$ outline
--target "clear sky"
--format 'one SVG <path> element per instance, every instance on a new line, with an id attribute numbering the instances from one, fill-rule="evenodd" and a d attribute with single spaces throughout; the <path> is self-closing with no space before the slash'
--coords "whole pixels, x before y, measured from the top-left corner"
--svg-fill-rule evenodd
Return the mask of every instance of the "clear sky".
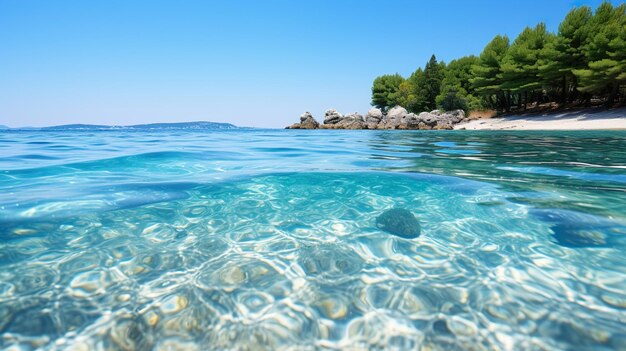
<path id="1" fill-rule="evenodd" d="M 541 0 L 510 1 L 498 0 L 365 1 L 339 0 L 282 1 L 130 0 L 0 0 L 0 124 L 12 126 L 42 126 L 72 123 L 127 124 L 207 120 L 233 123 L 241 126 L 282 127 L 297 121 L 302 112 L 310 110 L 319 121 L 327 108 L 335 108 L 344 113 L 357 111 L 363 114 L 369 107 L 372 80 L 378 75 L 397 72 L 405 76 L 426 63 L 432 53 L 446 61 L 468 54 L 479 54 L 486 43 L 497 34 L 507 34 L 513 39 L 525 26 L 543 21 L 554 31 L 566 13 L 575 6 L 586 4 L 595 8 L 601 1 Z"/>

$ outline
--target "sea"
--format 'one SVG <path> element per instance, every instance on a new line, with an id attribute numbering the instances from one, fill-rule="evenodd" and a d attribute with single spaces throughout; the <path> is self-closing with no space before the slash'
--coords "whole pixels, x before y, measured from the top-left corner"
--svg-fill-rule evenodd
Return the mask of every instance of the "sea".
<path id="1" fill-rule="evenodd" d="M 237 129 L 92 130 L 0 130 L 0 349 L 18 350 L 626 350 L 626 131 L 368 131 Z M 379 220 L 401 212 L 414 218 L 408 222 L 416 235 L 404 236 Z"/>

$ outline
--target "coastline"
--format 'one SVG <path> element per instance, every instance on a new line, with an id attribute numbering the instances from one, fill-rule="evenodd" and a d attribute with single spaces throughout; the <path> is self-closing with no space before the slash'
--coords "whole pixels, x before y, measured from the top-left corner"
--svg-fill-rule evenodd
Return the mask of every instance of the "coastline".
<path id="1" fill-rule="evenodd" d="M 452 130 L 454 125 L 459 123 L 468 121 L 463 110 L 446 111 L 436 110 L 429 112 L 423 112 L 419 114 L 410 113 L 404 108 L 400 106 L 395 106 L 387 111 L 374 107 L 369 110 L 364 117 L 357 112 L 344 115 L 333 109 L 326 110 L 324 116 L 323 123 L 319 123 L 310 112 L 303 113 L 300 117 L 300 122 L 286 127 L 286 129 L 340 129 L 361 130 L 366 129 L 375 130 L 394 130 L 398 129 L 403 130 Z"/>
<path id="2" fill-rule="evenodd" d="M 356 112 L 344 115 L 333 109 L 326 110 L 323 122 L 319 123 L 310 113 L 306 112 L 300 116 L 300 122 L 287 127 L 285 129 L 313 129 L 376 130 L 626 130 L 626 107 L 612 109 L 592 108 L 577 110 L 560 110 L 545 112 L 531 112 L 524 114 L 514 114 L 497 117 L 466 117 L 462 110 L 448 111 L 435 110 L 430 112 L 423 112 L 419 114 L 409 113 L 403 107 L 397 106 L 387 111 L 376 108 L 370 109 L 364 117 Z"/>
<path id="3" fill-rule="evenodd" d="M 478 119 L 455 125 L 453 130 L 626 130 L 626 107 L 608 110 L 602 109 L 591 109 L 572 111 L 553 112 L 538 114 L 513 115 L 498 117 Z"/>

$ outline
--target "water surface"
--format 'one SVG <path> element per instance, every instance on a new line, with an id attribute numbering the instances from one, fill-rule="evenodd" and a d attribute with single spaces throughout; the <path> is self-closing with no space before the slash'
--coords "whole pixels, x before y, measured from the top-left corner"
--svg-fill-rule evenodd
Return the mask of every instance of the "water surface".
<path id="1" fill-rule="evenodd" d="M 45 131 L 10 131 L 0 135 L 0 348 L 63 350 L 284 349 L 561 350 L 626 350 L 626 132 L 313 131 L 277 130 L 207 131 Z M 385 211 L 397 207 L 409 209 L 420 219 L 421 236 L 406 240 L 377 229 L 375 221 Z"/>

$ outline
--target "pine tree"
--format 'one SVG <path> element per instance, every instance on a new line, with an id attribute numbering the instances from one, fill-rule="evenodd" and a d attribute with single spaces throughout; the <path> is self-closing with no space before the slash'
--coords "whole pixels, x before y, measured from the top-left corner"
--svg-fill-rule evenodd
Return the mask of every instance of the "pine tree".
<path id="1" fill-rule="evenodd" d="M 427 103 L 425 97 L 425 76 L 424 71 L 420 66 L 407 80 L 407 82 L 410 90 L 410 94 L 405 101 L 405 105 L 402 105 L 410 112 L 419 113 L 427 110 Z"/>
<path id="2" fill-rule="evenodd" d="M 436 100 L 437 107 L 445 111 L 461 109 L 467 112 L 469 111 L 469 107 L 468 103 L 467 94 L 465 90 L 459 86 L 445 86 L 437 97 Z"/>
<path id="3" fill-rule="evenodd" d="M 614 8 L 609 2 L 604 2 L 598 8 L 589 22 L 589 29 L 590 33 L 584 46 L 584 53 L 588 63 L 588 68 L 573 70 L 580 82 L 578 89 L 583 92 L 592 92 L 598 94 L 608 94 L 607 102 L 611 103 L 619 91 L 620 86 L 626 83 L 626 3 Z"/>
<path id="4" fill-rule="evenodd" d="M 382 109 L 384 109 L 395 106 L 398 102 L 400 96 L 399 93 L 400 85 L 404 82 L 404 78 L 398 74 L 392 75 L 384 75 L 376 78 L 373 83 L 372 90 L 372 105 Z"/>
<path id="5" fill-rule="evenodd" d="M 579 69 L 583 69 L 587 67 L 587 60 L 582 49 L 583 45 L 587 42 L 589 35 L 589 22 L 592 16 L 592 10 L 586 6 L 574 9 L 569 12 L 559 26 L 558 35 L 544 47 L 541 53 L 539 63 L 539 75 L 545 84 L 557 87 L 561 93 L 561 101 L 565 102 L 569 96 L 573 93 L 574 99 L 578 83 L 573 71 Z"/>
<path id="6" fill-rule="evenodd" d="M 443 79 L 443 69 L 444 65 L 438 63 L 435 55 L 432 55 L 424 70 L 423 91 L 422 91 L 426 105 L 426 109 L 431 110 L 436 108 L 436 97 L 440 94 L 441 88 L 441 83 Z"/>
<path id="7" fill-rule="evenodd" d="M 499 106 L 504 107 L 506 104 L 506 98 L 502 92 L 501 86 L 503 82 L 501 65 L 504 57 L 509 47 L 509 40 L 507 36 L 502 36 L 498 35 L 486 46 L 480 55 L 477 63 L 472 66 L 472 73 L 473 77 L 470 81 L 477 94 L 484 96 L 489 100 L 492 106 L 496 105 L 492 100 L 493 95 L 497 95 L 500 101 Z"/>
<path id="8" fill-rule="evenodd" d="M 540 23 L 535 28 L 526 27 L 522 33 L 518 36 L 508 50 L 503 60 L 502 67 L 502 77 L 504 81 L 501 88 L 515 92 L 519 92 L 533 90 L 541 87 L 542 83 L 539 77 L 539 57 L 542 50 L 548 41 L 552 39 L 553 35 L 547 32 L 546 27 L 544 23 Z"/>
<path id="9" fill-rule="evenodd" d="M 497 36 L 488 43 L 478 58 L 471 56 L 454 60 L 448 65 L 438 63 L 434 54 L 424 68 L 419 68 L 406 81 L 398 75 L 380 77 L 374 82 L 372 104 L 385 108 L 398 104 L 413 112 L 428 111 L 436 107 L 451 108 L 481 109 L 488 106 L 510 111 L 511 105 L 526 106 L 531 101 L 590 102 L 592 97 L 604 99 L 608 104 L 623 97 L 626 104 L 626 2 L 616 6 L 605 0 L 594 12 L 585 6 L 571 10 L 560 24 L 557 34 L 547 32 L 545 24 L 541 23 L 534 27 L 527 27 L 511 44 L 507 36 Z"/>
<path id="10" fill-rule="evenodd" d="M 453 60 L 446 66 L 440 92 L 436 99 L 437 107 L 445 110 L 462 109 L 466 111 L 473 109 L 480 109 L 484 108 L 483 100 L 475 96 L 475 90 L 470 80 L 473 78 L 472 67 L 478 63 L 478 58 L 472 55 Z"/>
<path id="11" fill-rule="evenodd" d="M 472 55 L 470 56 L 465 56 L 451 61 L 446 67 L 442 84 L 442 91 L 445 86 L 456 86 L 461 88 L 470 94 L 474 93 L 474 88 L 470 81 L 473 76 L 472 73 L 472 66 L 478 63 L 478 58 Z"/>

